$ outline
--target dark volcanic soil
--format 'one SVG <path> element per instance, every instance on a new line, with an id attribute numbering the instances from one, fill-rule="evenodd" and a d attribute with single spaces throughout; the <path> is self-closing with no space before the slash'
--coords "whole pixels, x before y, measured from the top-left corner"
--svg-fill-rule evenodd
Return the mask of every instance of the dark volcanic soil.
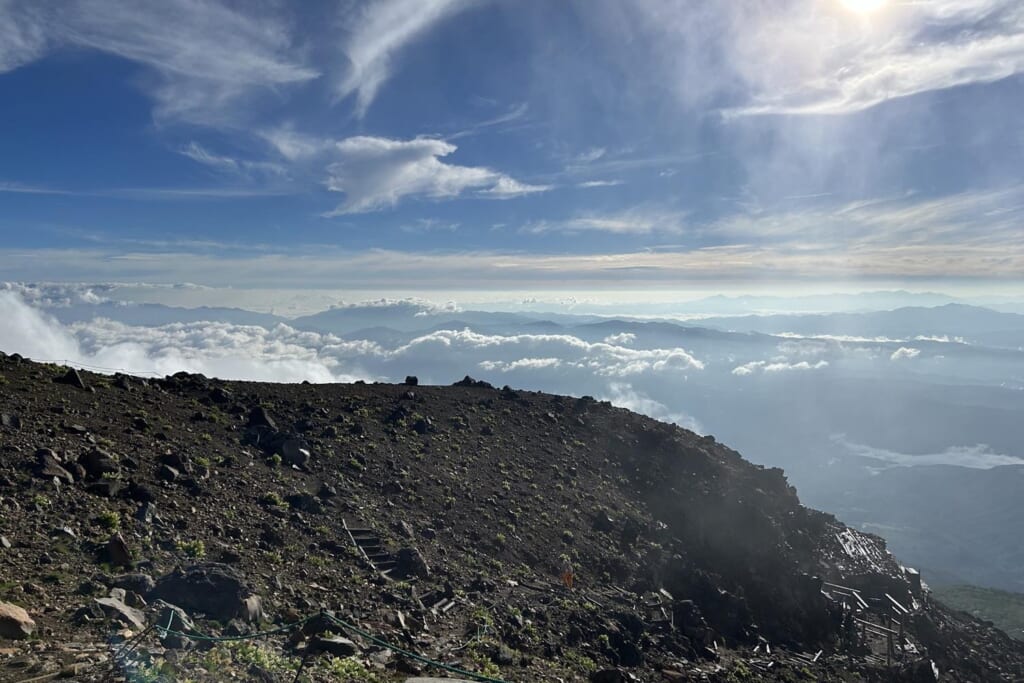
<path id="1" fill-rule="evenodd" d="M 194 680 L 292 680 L 301 662 L 305 681 L 388 681 L 445 673 L 403 654 L 396 654 L 330 620 L 327 614 L 423 657 L 504 681 L 937 680 L 1024 681 L 1024 647 L 989 625 L 941 606 L 888 555 L 880 538 L 849 530 L 830 516 L 802 507 L 781 471 L 754 466 L 714 440 L 595 401 L 481 386 L 285 385 L 218 381 L 189 374 L 154 380 L 81 374 L 11 356 L 0 359 L 0 680 L 48 680 L 61 674 L 81 680 Z M 248 640 L 210 642 L 197 636 L 236 637 L 284 626 L 329 609 L 302 628 Z M 131 655 L 116 659 L 120 643 L 148 628 Z M 575 586 L 569 591 L 559 578 L 567 561 L 574 568 Z M 181 607 L 171 627 L 189 638 L 161 632 L 173 610 Z"/>

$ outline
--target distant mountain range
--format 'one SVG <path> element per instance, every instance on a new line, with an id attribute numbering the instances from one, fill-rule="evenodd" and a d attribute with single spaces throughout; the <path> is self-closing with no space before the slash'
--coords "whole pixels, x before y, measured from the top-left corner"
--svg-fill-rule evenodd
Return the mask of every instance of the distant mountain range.
<path id="1" fill-rule="evenodd" d="M 862 313 L 797 314 L 707 318 L 700 320 L 701 325 L 730 330 L 774 334 L 792 333 L 807 336 L 825 335 L 876 338 L 913 339 L 919 337 L 947 337 L 951 340 L 962 339 L 968 343 L 1004 348 L 1016 348 L 1024 346 L 1024 315 L 996 311 L 986 308 L 961 304 L 950 303 L 934 307 L 906 307 L 893 310 Z"/>

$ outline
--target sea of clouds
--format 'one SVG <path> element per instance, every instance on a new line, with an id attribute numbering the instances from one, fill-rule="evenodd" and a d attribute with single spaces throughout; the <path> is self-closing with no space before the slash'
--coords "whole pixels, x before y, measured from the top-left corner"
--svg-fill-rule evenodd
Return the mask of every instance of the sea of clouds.
<path id="1" fill-rule="evenodd" d="M 495 384 L 570 395 L 587 395 L 706 434 L 704 415 L 731 410 L 730 392 L 757 391 L 758 383 L 806 376 L 808 391 L 817 391 L 848 374 L 885 366 L 918 369 L 926 359 L 919 348 L 887 340 L 850 340 L 787 337 L 765 338 L 749 352 L 761 356 L 753 359 L 708 344 L 696 349 L 670 345 L 650 346 L 632 332 L 614 332 L 589 340 L 567 333 L 520 332 L 486 333 L 465 327 L 363 338 L 296 329 L 285 322 L 269 326 L 234 324 L 216 320 L 140 326 L 100 317 L 64 324 L 51 314 L 67 306 L 109 303 L 106 287 L 69 285 L 56 287 L 0 288 L 0 350 L 44 361 L 54 361 L 106 373 L 123 372 L 146 376 L 163 376 L 183 371 L 228 379 L 276 382 L 395 382 L 414 374 L 425 384 L 449 384 L 467 375 Z M 974 468 L 1024 463 L 1022 459 L 970 444 L 952 444 L 944 452 L 908 455 L 889 449 L 869 447 L 850 439 L 831 439 L 850 456 L 873 459 L 879 469 L 917 465 L 952 464 Z M 372 302 L 407 316 L 410 301 Z M 752 415 L 737 414 L 726 423 L 739 432 Z M 453 304 L 422 309 L 430 313 L 459 311 Z M 941 355 L 926 362 L 942 362 Z"/>

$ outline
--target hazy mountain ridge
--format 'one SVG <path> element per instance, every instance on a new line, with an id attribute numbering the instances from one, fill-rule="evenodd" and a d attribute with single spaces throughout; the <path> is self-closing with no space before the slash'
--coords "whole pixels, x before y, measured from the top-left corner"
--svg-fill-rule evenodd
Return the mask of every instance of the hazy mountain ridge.
<path id="1" fill-rule="evenodd" d="M 6 575 L 20 577 L 0 597 L 26 606 L 45 635 L 33 649 L 41 666 L 56 661 L 65 638 L 103 644 L 116 624 L 156 618 L 161 606 L 133 613 L 121 601 L 177 600 L 204 633 L 245 633 L 261 622 L 286 622 L 321 606 L 390 640 L 406 642 L 429 657 L 510 680 L 606 679 L 632 671 L 643 680 L 701 678 L 725 683 L 740 675 L 768 680 L 926 680 L 935 667 L 957 678 L 1000 682 L 1024 673 L 1024 645 L 933 601 L 887 553 L 880 538 L 851 531 L 830 516 L 802 507 L 780 470 L 755 467 L 717 441 L 590 399 L 497 389 L 468 379 L 451 387 L 375 385 L 282 385 L 218 381 L 184 373 L 158 380 L 66 374 L 64 369 L 2 356 L 0 480 L 1 532 L 12 548 L 0 552 Z M 285 661 L 321 646 L 317 630 L 263 641 L 258 665 L 228 647 L 217 649 L 218 671 L 209 671 L 211 658 L 179 641 L 142 640 L 144 659 L 163 661 L 163 647 L 178 650 L 168 671 L 211 681 L 240 666 L 247 676 L 284 676 Z M 910 649 L 890 668 L 878 651 L 886 642 L 871 634 L 864 642 L 845 625 L 853 615 L 875 624 L 889 610 L 886 592 L 912 612 L 903 618 Z M 376 574 L 351 548 L 342 519 L 355 531 L 377 535 L 391 578 Z M 212 576 L 238 587 L 238 604 L 199 586 L 184 592 L 171 586 Z M 393 656 L 377 672 L 385 680 L 400 680 L 422 666 Z M 371 667 L 373 649 L 357 636 L 349 646 L 353 666 Z M 566 556 L 579 574 L 574 592 L 559 588 L 557 575 Z M 306 670 L 312 681 L 334 680 L 330 660 L 319 657 Z M 82 681 L 104 674 L 85 659 L 75 671 Z M 821 580 L 859 590 L 868 607 L 859 603 Z M 242 608 L 250 593 L 260 596 L 258 614 Z M 446 606 L 443 616 L 427 607 L 438 597 Z M 112 598 L 101 597 L 118 585 L 131 587 Z M 46 531 L 62 525 L 59 544 Z M 192 565 L 183 576 L 174 565 Z"/>
<path id="2" fill-rule="evenodd" d="M 743 331 L 756 331 L 769 334 L 794 333 L 807 336 L 822 335 L 854 336 L 871 338 L 878 337 L 914 340 L 920 337 L 942 337 L 954 341 L 960 339 L 970 343 L 1018 349 L 1024 345 L 1024 315 L 957 303 L 950 303 L 934 307 L 906 307 L 893 310 L 862 313 L 845 313 L 743 316 L 724 318 L 706 318 L 701 320 L 701 324 L 724 329 Z"/>

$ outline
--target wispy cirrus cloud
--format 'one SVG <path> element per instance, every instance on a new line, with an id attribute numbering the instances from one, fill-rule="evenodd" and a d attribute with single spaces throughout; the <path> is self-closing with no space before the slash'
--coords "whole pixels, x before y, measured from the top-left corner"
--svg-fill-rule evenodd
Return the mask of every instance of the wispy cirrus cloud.
<path id="1" fill-rule="evenodd" d="M 154 100 L 157 119 L 217 125 L 234 123 L 238 104 L 261 89 L 282 87 L 317 79 L 320 71 L 306 64 L 294 47 L 287 22 L 272 14 L 239 10 L 222 2 L 190 0 L 127 4 L 105 0 L 77 0 L 73 2 L 39 2 L 8 0 L 0 8 L 0 72 L 13 69 L 65 46 L 94 49 L 144 65 L 157 76 L 145 86 Z"/>
<path id="2" fill-rule="evenodd" d="M 231 175 L 250 177 L 254 175 L 267 176 L 287 176 L 287 169 L 281 164 L 265 161 L 256 161 L 237 158 L 213 152 L 193 141 L 180 150 L 181 154 L 200 164 L 219 172 Z"/>
<path id="3" fill-rule="evenodd" d="M 474 4 L 474 0 L 382 0 L 367 5 L 354 15 L 347 16 L 348 34 L 342 41 L 341 48 L 348 61 L 348 66 L 335 91 L 340 99 L 355 93 L 357 114 L 361 117 L 366 113 L 381 87 L 391 75 L 395 59 L 406 46 L 439 22 Z"/>
<path id="4" fill-rule="evenodd" d="M 809 249 L 870 249 L 884 247 L 905 250 L 940 250 L 953 245 L 976 248 L 1006 246 L 1013 252 L 1019 249 L 1020 222 L 1024 216 L 1024 186 L 1011 186 L 995 189 L 970 191 L 936 197 L 924 197 L 911 194 L 845 203 L 813 206 L 804 209 L 758 210 L 736 213 L 717 220 L 707 228 L 709 233 L 731 242 L 745 242 L 787 244 Z"/>
<path id="5" fill-rule="evenodd" d="M 615 187 L 625 183 L 621 180 L 593 180 L 589 181 L 585 181 L 577 184 L 577 187 L 584 188 Z"/>
<path id="6" fill-rule="evenodd" d="M 532 222 L 522 227 L 522 232 L 532 234 L 555 232 L 579 233 L 586 232 L 601 232 L 624 235 L 648 235 L 656 233 L 671 234 L 683 233 L 686 213 L 647 206 L 638 206 L 626 210 L 603 213 L 585 213 L 563 220 L 545 220 Z"/>

